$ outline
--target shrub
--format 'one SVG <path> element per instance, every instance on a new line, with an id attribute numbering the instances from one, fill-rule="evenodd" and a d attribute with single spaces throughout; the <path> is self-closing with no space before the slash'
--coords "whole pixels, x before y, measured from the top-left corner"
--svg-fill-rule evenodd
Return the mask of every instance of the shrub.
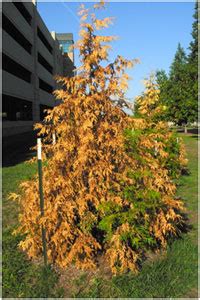
<path id="1" fill-rule="evenodd" d="M 80 33 L 82 39 L 77 43 L 82 61 L 82 66 L 77 74 L 71 78 L 58 78 L 59 82 L 63 84 L 63 89 L 55 91 L 56 98 L 62 100 L 61 104 L 48 112 L 45 125 L 39 124 L 40 134 L 45 135 L 45 153 L 49 158 L 43 172 L 45 208 L 44 217 L 40 213 L 38 186 L 37 178 L 21 185 L 23 192 L 18 198 L 21 208 L 19 232 L 27 235 L 19 245 L 30 257 L 36 257 L 42 254 L 41 226 L 45 226 L 46 232 L 48 262 L 56 264 L 63 268 L 72 263 L 81 268 L 96 268 L 98 254 L 105 255 L 109 262 L 113 273 L 122 272 L 128 270 L 137 271 L 139 262 L 143 254 L 147 249 L 161 246 L 165 247 L 169 236 L 178 234 L 183 221 L 179 212 L 182 208 L 182 202 L 174 199 L 176 187 L 171 179 L 170 155 L 171 135 L 164 124 L 160 122 L 156 124 L 153 119 L 149 105 L 156 104 L 158 91 L 154 85 L 150 84 L 140 104 L 143 118 L 139 119 L 134 119 L 126 114 L 121 107 L 124 102 L 124 93 L 127 88 L 128 77 L 125 72 L 125 68 L 132 66 L 133 62 L 118 56 L 114 62 L 107 65 L 101 62 L 107 60 L 109 47 L 106 43 L 111 42 L 113 37 L 97 35 L 95 31 L 108 26 L 110 18 L 102 20 L 97 19 L 94 14 L 89 15 L 89 10 L 82 7 L 82 29 Z M 52 132 L 56 132 L 57 140 L 56 145 L 51 145 Z M 180 151 L 178 150 L 174 160 L 180 158 Z M 95 9 L 104 5 L 100 4 L 95 5 Z M 91 16 L 91 23 L 85 22 Z M 154 108 L 154 113 L 158 113 L 158 108 Z"/>

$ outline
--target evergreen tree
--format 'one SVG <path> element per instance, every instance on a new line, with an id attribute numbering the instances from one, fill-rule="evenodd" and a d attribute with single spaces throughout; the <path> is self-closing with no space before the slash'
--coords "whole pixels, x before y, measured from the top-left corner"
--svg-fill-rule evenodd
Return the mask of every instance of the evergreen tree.
<path id="1" fill-rule="evenodd" d="M 192 32 L 192 36 L 193 40 L 191 42 L 189 47 L 190 51 L 188 58 L 188 62 L 196 65 L 197 67 L 198 59 L 198 3 L 196 0 L 195 7 L 195 11 L 193 17 L 194 17 L 194 21 L 192 26 L 193 28 Z"/>
<path id="2" fill-rule="evenodd" d="M 190 46 L 189 48 L 190 52 L 188 56 L 188 74 L 190 81 L 190 91 L 189 95 L 191 104 L 191 108 L 190 110 L 191 114 L 190 119 L 191 122 L 197 121 L 198 115 L 198 2 L 196 2 L 195 7 L 195 12 L 193 16 L 194 18 L 193 26 L 192 35 L 193 40 L 191 41 Z"/>
<path id="3" fill-rule="evenodd" d="M 187 57 L 183 48 L 178 43 L 178 47 L 174 59 L 170 68 L 169 79 L 167 85 L 167 94 L 166 98 L 167 110 L 167 116 L 168 120 L 173 122 L 179 125 L 188 124 L 188 115 L 187 94 L 186 89 L 188 78 L 186 70 L 187 70 Z"/>
<path id="4" fill-rule="evenodd" d="M 175 81 L 176 84 L 182 77 L 182 72 L 184 68 L 187 61 L 187 57 L 185 52 L 183 48 L 179 42 L 178 44 L 177 51 L 176 51 L 174 59 L 170 68 L 170 79 Z"/>
<path id="5" fill-rule="evenodd" d="M 163 117 L 166 120 L 174 122 L 176 124 L 185 126 L 185 132 L 187 132 L 187 125 L 196 121 L 198 116 L 198 101 L 197 103 L 198 95 L 198 2 L 196 2 L 195 7 L 194 20 L 192 34 L 193 39 L 190 44 L 189 50 L 191 50 L 187 58 L 185 51 L 178 43 L 177 53 L 176 51 L 175 57 L 170 69 L 169 79 L 166 74 L 163 70 L 157 72 L 156 76 L 160 89 L 160 100 L 166 107 Z"/>
<path id="6" fill-rule="evenodd" d="M 187 62 L 187 57 L 183 48 L 179 44 L 174 60 L 171 66 L 168 86 L 169 90 L 169 111 L 168 109 L 170 119 L 179 125 L 185 125 L 185 132 L 187 132 L 187 126 L 189 123 L 194 121 L 196 109 L 194 100 L 193 99 L 191 91 L 191 76 L 189 70 L 189 66 Z"/>
<path id="7" fill-rule="evenodd" d="M 127 82 L 128 78 L 125 69 L 132 66 L 133 61 L 129 61 L 118 55 L 113 63 L 105 64 L 108 58 L 109 42 L 113 41 L 113 36 L 99 35 L 99 30 L 109 26 L 111 18 L 97 19 L 94 13 L 82 6 L 80 13 L 81 17 L 81 38 L 77 44 L 80 54 L 82 65 L 74 77 L 66 77 L 57 79 L 63 84 L 63 88 L 54 92 L 58 100 L 63 99 L 60 104 L 47 113 L 44 124 L 37 124 L 41 135 L 45 135 L 44 151 L 47 158 L 46 165 L 43 169 L 44 215 L 40 213 L 38 186 L 38 177 L 21 184 L 23 192 L 20 196 L 11 194 L 11 198 L 18 200 L 21 208 L 20 217 L 20 226 L 16 232 L 23 233 L 23 239 L 20 243 L 21 249 L 27 252 L 30 258 L 39 257 L 42 253 L 41 227 L 45 228 L 46 232 L 47 251 L 48 261 L 63 268 L 72 264 L 84 270 L 98 266 L 98 255 L 103 255 L 111 269 L 113 273 L 123 272 L 128 270 L 137 271 L 145 252 L 151 248 L 166 247 L 168 238 L 179 234 L 184 221 L 180 213 L 183 207 L 182 201 L 175 199 L 176 187 L 172 180 L 172 175 L 178 175 L 179 167 L 184 163 L 182 150 L 163 122 L 157 122 L 157 117 L 160 113 L 160 108 L 157 104 L 159 97 L 159 91 L 153 83 L 146 83 L 146 91 L 138 101 L 141 120 L 134 119 L 124 113 L 118 103 L 113 103 L 113 98 L 121 100 L 128 86 Z M 55 144 L 51 144 L 52 132 L 56 132 L 57 140 Z M 180 162 L 171 174 L 173 161 Z M 103 7 L 103 3 L 94 5 L 95 10 Z M 173 158 L 169 152 L 174 153 Z M 171 151 L 172 141 L 174 145 Z"/>
<path id="8" fill-rule="evenodd" d="M 157 79 L 157 82 L 159 85 L 161 93 L 160 94 L 160 100 L 162 104 L 166 106 L 163 118 L 169 121 L 173 122 L 178 125 L 185 125 L 185 133 L 187 130 L 187 126 L 190 122 L 194 122 L 196 120 L 197 110 L 197 103 L 193 95 L 193 85 L 195 81 L 191 75 L 191 68 L 186 54 L 184 50 L 179 43 L 177 49 L 174 59 L 170 68 L 169 79 L 164 71 L 158 71 L 156 75 Z"/>
<path id="9" fill-rule="evenodd" d="M 158 70 L 156 73 L 156 80 L 160 87 L 164 85 L 168 79 L 168 77 L 165 71 L 166 70 L 160 69 L 162 70 Z"/>
<path id="10" fill-rule="evenodd" d="M 162 120 L 168 120 L 167 100 L 169 96 L 168 93 L 168 86 L 169 82 L 168 77 L 165 71 L 163 70 L 158 70 L 156 73 L 156 81 L 159 87 L 160 91 L 160 104 L 162 104 L 164 109 L 163 108 Z"/>

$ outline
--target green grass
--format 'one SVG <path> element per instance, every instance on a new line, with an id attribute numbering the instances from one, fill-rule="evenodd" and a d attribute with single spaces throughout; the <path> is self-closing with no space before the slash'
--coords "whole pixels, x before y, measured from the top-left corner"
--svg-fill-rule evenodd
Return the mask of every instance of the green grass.
<path id="1" fill-rule="evenodd" d="M 183 234 L 182 238 L 175 241 L 167 248 L 167 253 L 149 262 L 147 261 L 138 275 L 131 274 L 131 273 L 115 277 L 110 280 L 101 277 L 93 278 L 92 284 L 88 287 L 81 289 L 81 292 L 76 294 L 76 297 L 111 298 L 119 297 L 122 298 L 128 297 L 130 298 L 161 297 L 165 298 L 170 297 L 197 297 L 198 273 L 197 275 L 198 269 L 197 265 L 198 261 L 197 230 L 197 210 L 198 206 L 197 202 L 198 184 L 198 177 L 197 136 L 185 135 L 181 135 L 186 146 L 187 154 L 189 161 L 188 168 L 189 166 L 190 175 L 181 177 L 177 193 L 177 195 L 181 196 L 185 203 L 192 228 L 188 234 Z M 84 287 L 85 283 L 83 281 L 82 286 Z"/>
<path id="2" fill-rule="evenodd" d="M 34 164 L 21 163 L 15 166 L 3 168 L 2 173 L 2 191 L 3 205 L 2 209 L 3 215 L 3 229 L 5 230 L 6 228 L 17 224 L 17 212 L 18 214 L 16 203 L 13 202 L 7 199 L 7 195 L 11 192 L 15 192 L 18 191 L 18 187 L 20 182 L 31 179 L 36 172 L 37 171 L 37 167 L 36 163 Z"/>
<path id="3" fill-rule="evenodd" d="M 189 159 L 188 165 L 190 172 L 190 176 L 182 176 L 180 179 L 180 186 L 178 190 L 179 195 L 184 199 L 187 206 L 190 211 L 197 214 L 198 206 L 197 196 L 198 194 L 198 152 L 197 139 L 197 135 L 180 135 L 183 139 L 186 146 L 188 161 Z"/>
<path id="4" fill-rule="evenodd" d="M 52 271 L 50 267 L 45 268 L 39 265 L 35 265 L 30 263 L 22 252 L 17 249 L 17 245 L 21 239 L 20 236 L 14 237 L 13 238 L 11 230 L 5 230 L 3 234 L 3 297 L 7 298 L 24 297 L 29 298 L 52 297 L 58 297 L 57 290 L 54 294 L 53 288 L 58 280 L 58 276 Z"/>
<path id="5" fill-rule="evenodd" d="M 3 297 L 8 298 L 15 298 L 19 297 L 30 298 L 53 297 L 58 297 L 62 296 L 62 290 L 58 288 L 54 289 L 58 281 L 58 275 L 49 267 L 45 268 L 41 265 L 32 263 L 26 258 L 25 254 L 20 251 L 17 246 L 22 237 L 12 235 L 12 232 L 15 228 L 17 224 L 17 219 L 18 211 L 16 203 L 13 202 L 7 199 L 8 194 L 18 190 L 18 186 L 21 181 L 31 179 L 37 170 L 37 164 L 30 164 L 22 163 L 12 167 L 3 168 L 2 174 L 3 182 L 2 186 L 3 204 L 3 232 L 2 236 L 3 244 L 2 250 L 3 250 L 2 260 L 3 274 L 3 282 L 2 286 L 3 293 Z"/>
<path id="6" fill-rule="evenodd" d="M 74 281 L 74 285 L 71 290 L 81 291 L 72 294 L 73 297 L 100 297 L 104 298 L 109 297 L 127 298 L 164 297 L 197 297 L 197 263 L 198 259 L 197 248 L 197 174 L 197 140 L 195 136 L 187 135 L 182 135 L 185 143 L 189 160 L 189 165 L 190 175 L 181 177 L 177 194 L 184 199 L 192 227 L 188 234 L 183 234 L 182 238 L 175 241 L 168 247 L 167 252 L 149 261 L 145 262 L 141 271 L 137 276 L 131 273 L 114 277 L 108 280 L 98 275 L 88 282 L 86 276 L 82 276 Z M 58 275 L 51 268 L 45 269 L 40 264 L 34 264 L 27 260 L 25 254 L 18 250 L 17 245 L 21 237 L 12 235 L 12 230 L 17 226 L 17 217 L 18 211 L 15 203 L 7 199 L 8 193 L 18 190 L 19 181 L 30 179 L 36 172 L 37 168 L 36 164 L 30 165 L 23 163 L 13 167 L 3 168 L 3 297 L 9 298 L 20 297 L 32 298 L 51 297 L 60 297 L 64 296 L 64 292 L 57 287 Z"/>
<path id="7" fill-rule="evenodd" d="M 146 264 L 145 265 L 142 270 L 137 276 L 132 274 L 131 273 L 115 277 L 111 280 L 106 280 L 102 278 L 94 278 L 93 283 L 86 292 L 79 293 L 75 296 L 82 298 L 137 298 L 156 298 L 181 297 L 191 289 L 197 285 L 197 271 L 195 266 L 197 258 L 197 245 L 195 246 L 187 236 L 181 242 L 179 241 L 174 242 L 172 246 L 168 251 L 166 257 L 157 260 L 157 261 Z"/>

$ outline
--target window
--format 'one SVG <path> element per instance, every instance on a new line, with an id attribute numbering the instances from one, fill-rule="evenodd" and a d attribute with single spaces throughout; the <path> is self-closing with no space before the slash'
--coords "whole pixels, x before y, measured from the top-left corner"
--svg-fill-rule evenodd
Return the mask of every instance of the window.
<path id="1" fill-rule="evenodd" d="M 41 79 L 39 77 L 39 88 L 45 91 L 46 91 L 46 92 L 51 94 L 53 91 L 53 87 Z"/>
<path id="2" fill-rule="evenodd" d="M 24 18 L 29 25 L 31 25 L 32 16 L 30 14 L 22 2 L 13 2 L 13 3 L 18 10 Z"/>
<path id="3" fill-rule="evenodd" d="M 17 43 L 21 46 L 30 54 L 31 54 L 32 45 L 31 44 L 23 35 L 13 24 L 3 13 L 2 16 L 2 26 L 3 30 L 7 32 Z"/>
<path id="4" fill-rule="evenodd" d="M 47 40 L 42 32 L 39 28 L 38 26 L 37 28 L 37 34 L 40 39 L 46 47 L 51 54 L 52 52 L 52 48 L 48 41 Z"/>
<path id="5" fill-rule="evenodd" d="M 40 120 L 45 120 L 43 119 L 47 116 L 47 112 L 43 111 L 47 109 L 51 109 L 53 108 L 46 105 L 40 105 Z"/>
<path id="6" fill-rule="evenodd" d="M 3 53 L 2 56 L 2 69 L 15 76 L 22 79 L 23 80 L 30 83 L 31 81 L 31 72 L 12 59 L 10 57 Z"/>
<path id="7" fill-rule="evenodd" d="M 2 119 L 3 121 L 8 120 L 8 121 L 25 120 L 32 120 L 32 102 L 27 101 L 23 99 L 7 95 L 3 94 L 2 97 Z"/>
<path id="8" fill-rule="evenodd" d="M 52 74 L 53 74 L 53 68 L 46 60 L 39 52 L 38 54 L 38 62 L 48 71 Z"/>

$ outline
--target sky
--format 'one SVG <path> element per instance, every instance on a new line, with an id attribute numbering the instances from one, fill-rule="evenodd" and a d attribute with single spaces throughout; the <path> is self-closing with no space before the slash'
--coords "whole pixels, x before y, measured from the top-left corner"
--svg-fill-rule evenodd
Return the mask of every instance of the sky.
<path id="1" fill-rule="evenodd" d="M 187 53 L 190 42 L 192 38 L 191 36 L 194 8 L 194 2 L 115 2 L 111 2 L 106 4 L 106 9 L 99 12 L 98 17 L 102 18 L 110 16 L 115 17 L 114 24 L 109 28 L 104 30 L 102 33 L 108 35 L 114 35 L 119 37 L 118 40 L 112 43 L 113 50 L 110 53 L 110 62 L 119 54 L 128 59 L 138 58 L 141 63 L 137 65 L 132 69 L 127 72 L 132 78 L 129 83 L 129 88 L 127 92 L 127 97 L 133 99 L 135 96 L 140 95 L 144 88 L 143 83 L 143 79 L 148 77 L 150 73 L 163 68 L 168 73 L 176 51 L 179 41 Z M 37 6 L 38 10 L 46 25 L 49 31 L 55 31 L 58 33 L 65 33 L 72 32 L 76 42 L 79 38 L 78 34 L 80 27 L 79 19 L 77 13 L 80 2 L 38 2 Z M 75 50 L 75 65 L 78 66 L 80 64 L 77 50 Z M 92 6 L 92 3 L 85 3 L 86 7 Z"/>

